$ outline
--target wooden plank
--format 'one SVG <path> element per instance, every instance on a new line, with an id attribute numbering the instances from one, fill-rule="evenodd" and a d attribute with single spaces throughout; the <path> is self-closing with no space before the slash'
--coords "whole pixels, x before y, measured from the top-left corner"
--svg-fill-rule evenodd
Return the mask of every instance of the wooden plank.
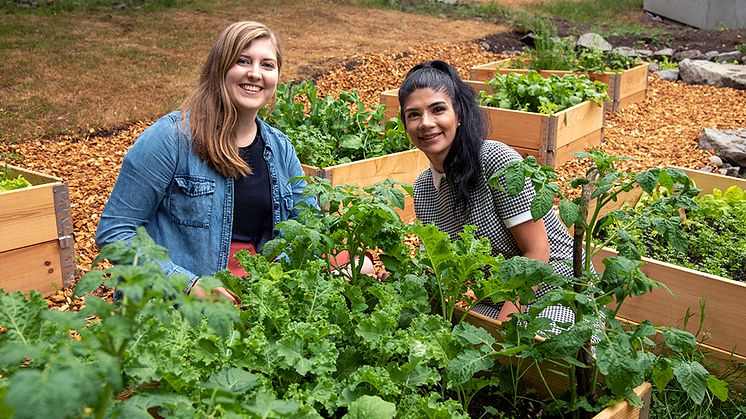
<path id="1" fill-rule="evenodd" d="M 423 152 L 417 149 L 413 149 L 384 156 L 354 162 L 330 167 L 325 169 L 326 174 L 331 180 L 333 185 L 341 185 L 345 184 L 365 187 L 389 178 L 411 186 L 419 175 L 429 167 L 429 161 Z M 415 216 L 412 197 L 405 192 L 405 206 L 403 210 L 397 209 L 396 211 L 405 222 L 413 220 Z"/>
<path id="2" fill-rule="evenodd" d="M 589 145 L 600 145 L 602 140 L 602 132 L 600 131 L 604 125 L 604 107 L 589 101 L 584 102 L 564 110 L 553 116 L 557 119 L 556 128 L 556 147 L 557 149 L 582 139 Z M 592 138 L 588 135 L 593 133 L 595 134 Z"/>
<path id="3" fill-rule="evenodd" d="M 615 112 L 630 104 L 639 102 L 647 98 L 648 63 L 643 63 L 621 72 L 586 73 L 591 80 L 603 82 L 609 86 L 607 92 L 610 98 L 607 102 L 606 111 Z M 495 73 L 506 74 L 512 73 L 521 74 L 528 73 L 528 69 L 518 69 L 505 67 L 513 60 L 508 59 L 475 66 L 470 69 L 470 79 L 477 81 L 486 81 L 492 79 Z M 542 70 L 538 72 L 542 77 L 549 77 L 554 74 L 560 76 L 568 74 L 583 74 L 582 72 L 551 70 Z M 611 81 L 614 77 L 620 78 L 616 84 Z"/>
<path id="4" fill-rule="evenodd" d="M 724 192 L 729 186 L 737 186 L 746 191 L 746 179 L 727 176 L 714 173 L 709 173 L 697 170 L 673 166 L 672 167 L 684 171 L 687 175 L 694 183 L 697 188 L 701 189 L 700 195 L 712 193 L 711 192 L 716 188 Z"/>
<path id="5" fill-rule="evenodd" d="M 551 165 L 555 167 L 558 167 L 571 160 L 576 160 L 578 157 L 570 153 L 584 151 L 593 146 L 599 145 L 602 142 L 603 132 L 602 128 L 578 138 L 574 141 L 556 149 L 554 159 Z"/>
<path id="6" fill-rule="evenodd" d="M 648 73 L 649 65 L 646 63 L 642 63 L 630 69 L 626 70 L 621 73 L 621 79 L 619 85 L 620 92 L 619 97 L 620 101 L 625 101 L 626 104 L 634 103 L 628 99 L 633 96 L 640 98 L 642 92 L 642 101 L 647 97 Z"/>
<path id="7" fill-rule="evenodd" d="M 641 269 L 648 277 L 665 284 L 671 291 L 659 288 L 643 296 L 631 298 L 625 301 L 618 316 L 637 322 L 647 319 L 654 324 L 684 329 L 684 316 L 688 308 L 693 315 L 685 329 L 693 333 L 697 331 L 700 312 L 700 301 L 704 300 L 706 304 L 702 329 L 708 345 L 728 352 L 732 351 L 740 357 L 746 357 L 746 324 L 743 320 L 742 305 L 746 298 L 746 284 L 716 276 L 643 257 L 644 264 Z M 614 249 L 605 248 L 593 257 L 593 264 L 600 273 L 604 270 L 603 259 L 618 254 Z"/>
<path id="8" fill-rule="evenodd" d="M 617 110 L 623 109 L 633 104 L 641 102 L 647 97 L 647 91 L 642 91 L 635 94 L 633 94 L 622 99 L 619 102 L 615 104 L 614 112 L 619 111 Z"/>
<path id="9" fill-rule="evenodd" d="M 387 106 L 384 112 L 385 117 L 388 119 L 399 116 L 400 112 L 399 111 L 398 93 L 398 89 L 393 89 L 382 92 L 380 102 L 382 104 Z"/>
<path id="10" fill-rule="evenodd" d="M 14 178 L 20 174 L 31 183 L 34 185 L 41 185 L 51 183 L 62 183 L 62 179 L 56 177 L 31 170 L 7 164 L 0 165 L 0 170 L 3 170 L 7 168 L 9 177 Z"/>
<path id="11" fill-rule="evenodd" d="M 647 419 L 649 416 L 652 388 L 652 384 L 645 382 L 634 389 L 635 393 L 643 399 L 643 407 L 642 409 L 634 407 L 625 402 L 621 402 L 604 410 L 593 417 L 593 419 Z"/>
<path id="12" fill-rule="evenodd" d="M 488 123 L 488 131 L 486 139 L 500 141 L 512 147 L 541 151 L 541 145 L 546 143 L 545 139 L 548 133 L 544 127 L 548 127 L 550 116 L 527 112 L 481 106 L 487 115 Z"/>
<path id="13" fill-rule="evenodd" d="M 58 235 L 53 192 L 53 186 L 57 183 L 48 183 L 48 184 L 0 193 L 0 239 L 0 252 L 23 247 L 56 239 Z"/>
<path id="14" fill-rule="evenodd" d="M 333 186 L 342 185 L 369 186 L 374 183 L 382 181 L 388 178 L 405 183 L 412 184 L 418 175 L 429 167 L 429 161 L 425 155 L 417 149 L 413 149 L 382 156 L 324 168 L 325 172 L 330 173 Z"/>
<path id="15" fill-rule="evenodd" d="M 746 357 L 735 354 L 731 352 L 727 352 L 707 344 L 699 342 L 698 347 L 705 356 L 705 362 L 702 363 L 710 372 L 718 376 L 726 374 L 738 365 L 746 366 Z M 653 335 L 652 339 L 658 346 L 654 349 L 658 354 L 664 348 L 663 343 L 663 335 L 659 330 L 654 337 Z M 625 318 L 617 317 L 620 322 L 631 327 L 635 327 L 639 325 L 639 321 L 633 321 Z M 735 390 L 742 391 L 746 383 L 746 381 L 739 386 L 736 386 Z M 730 389 L 734 389 L 733 385 Z"/>
<path id="16" fill-rule="evenodd" d="M 304 173 L 306 176 L 315 177 L 323 177 L 322 174 L 322 169 L 318 167 L 310 165 L 302 164 L 301 165 L 302 169 Z"/>
<path id="17" fill-rule="evenodd" d="M 58 239 L 0 253 L 0 287 L 7 292 L 12 291 L 18 291 L 27 292 L 31 290 L 37 290 L 43 294 L 49 293 L 62 288 L 61 266 Z"/>

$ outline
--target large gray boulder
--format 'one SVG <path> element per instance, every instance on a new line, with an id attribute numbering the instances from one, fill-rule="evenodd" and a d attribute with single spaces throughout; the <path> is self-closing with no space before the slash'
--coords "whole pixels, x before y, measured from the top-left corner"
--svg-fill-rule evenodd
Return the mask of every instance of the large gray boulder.
<path id="1" fill-rule="evenodd" d="M 679 64 L 680 79 L 684 82 L 690 84 L 701 84 L 722 87 L 729 87 L 742 90 L 746 89 L 746 65 L 727 64 L 723 64 L 702 60 L 693 60 L 683 59 Z"/>
<path id="2" fill-rule="evenodd" d="M 705 128 L 701 134 L 699 140 L 699 149 L 713 149 L 716 155 L 722 159 L 722 161 L 734 166 L 741 167 L 746 167 L 746 129 L 742 128 L 733 130 L 719 130 L 711 128 Z"/>
<path id="3" fill-rule="evenodd" d="M 583 48 L 594 49 L 604 51 L 608 51 L 612 50 L 612 45 L 603 38 L 603 37 L 596 33 L 590 32 L 591 33 L 586 33 L 580 36 L 577 41 L 577 45 Z"/>

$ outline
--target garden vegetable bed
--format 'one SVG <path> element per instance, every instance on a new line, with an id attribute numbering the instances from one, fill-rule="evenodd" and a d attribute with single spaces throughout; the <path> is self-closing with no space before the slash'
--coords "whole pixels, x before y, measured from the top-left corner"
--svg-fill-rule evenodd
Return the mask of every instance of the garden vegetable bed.
<path id="1" fill-rule="evenodd" d="M 645 382 L 633 390 L 643 401 L 644 406 L 640 408 L 631 405 L 625 401 L 607 408 L 595 415 L 592 419 L 647 419 L 649 415 L 652 387 L 650 383 Z M 544 379 L 548 383 L 555 394 L 561 394 L 567 390 L 567 371 L 555 366 L 544 368 L 543 377 L 539 375 L 537 368 L 531 367 L 523 377 L 524 383 L 546 397 L 546 392 L 542 391 Z M 482 314 L 471 311 L 466 314 L 466 322 L 489 331 L 495 338 L 499 338 L 503 327 L 500 321 Z M 463 309 L 456 308 L 456 318 L 461 317 L 464 313 Z M 506 357 L 499 360 L 503 363 L 510 363 L 511 359 Z M 542 340 L 538 336 L 536 340 Z"/>
<path id="2" fill-rule="evenodd" d="M 488 133 L 486 139 L 500 141 L 514 148 L 524 157 L 528 155 L 535 156 L 541 164 L 556 167 L 574 158 L 572 152 L 583 150 L 587 147 L 600 145 L 603 139 L 604 115 L 604 108 L 588 100 L 577 105 L 551 115 L 481 106 L 488 118 Z M 390 117 L 398 116 L 399 108 L 397 95 L 398 89 L 384 91 L 381 95 L 381 102 L 387 106 L 386 115 Z M 476 92 L 491 91 L 491 87 L 482 82 L 468 81 L 468 83 Z"/>
<path id="3" fill-rule="evenodd" d="M 7 170 L 7 178 L 16 178 L 20 175 L 33 185 L 25 188 L 0 192 L 0 283 L 0 288 L 9 291 L 25 291 L 36 290 L 47 293 L 72 284 L 75 276 L 75 261 L 72 235 L 73 231 L 70 209 L 70 201 L 67 184 L 61 179 L 10 165 L 6 165 L 3 170 Z"/>
<path id="4" fill-rule="evenodd" d="M 616 112 L 634 103 L 640 102 L 646 99 L 648 94 L 648 63 L 642 63 L 632 68 L 618 72 L 587 73 L 591 80 L 599 81 L 609 86 L 608 89 L 609 99 L 606 103 L 606 110 L 610 112 Z M 513 59 L 505 59 L 475 66 L 470 69 L 470 79 L 477 81 L 486 81 L 492 79 L 496 73 L 503 74 L 515 73 L 524 74 L 530 70 L 508 67 Z M 551 74 L 561 75 L 578 73 L 573 71 L 545 70 L 538 70 L 539 74 L 548 78 Z"/>
<path id="5" fill-rule="evenodd" d="M 691 312 L 693 316 L 688 322 L 686 329 L 695 333 L 700 326 L 698 319 L 703 313 L 702 333 L 698 337 L 707 353 L 709 359 L 724 364 L 730 359 L 733 351 L 733 361 L 746 363 L 746 324 L 743 320 L 742 306 L 746 298 L 746 283 L 732 280 L 644 257 L 645 264 L 641 269 L 647 276 L 664 284 L 670 291 L 660 288 L 647 295 L 630 299 L 618 313 L 621 318 L 637 323 L 646 320 L 659 324 L 684 328 L 684 318 L 687 311 Z M 734 184 L 746 189 L 746 180 L 687 169 L 683 169 L 701 191 L 701 194 L 710 193 L 715 188 L 723 190 Z M 615 250 L 606 248 L 596 255 L 594 266 L 603 272 L 604 266 L 600 261 L 604 258 L 616 254 Z M 626 196 L 626 202 L 633 206 L 639 198 L 642 191 L 636 190 Z M 700 310 L 701 300 L 705 302 L 704 313 Z"/>
<path id="6" fill-rule="evenodd" d="M 271 111 L 261 116 L 270 124 L 282 130 L 293 144 L 305 174 L 328 179 L 333 186 L 348 185 L 365 187 L 389 179 L 411 185 L 419 174 L 429 166 L 424 154 L 412 147 L 402 125 L 396 120 L 386 121 L 383 106 L 375 106 L 369 109 L 360 99 L 357 89 L 341 92 L 337 97 L 319 95 L 315 83 L 309 79 L 296 83 L 286 83 L 278 86 L 276 100 Z M 414 209 L 411 196 L 406 194 L 404 209 L 396 209 L 404 221 L 414 218 Z"/>

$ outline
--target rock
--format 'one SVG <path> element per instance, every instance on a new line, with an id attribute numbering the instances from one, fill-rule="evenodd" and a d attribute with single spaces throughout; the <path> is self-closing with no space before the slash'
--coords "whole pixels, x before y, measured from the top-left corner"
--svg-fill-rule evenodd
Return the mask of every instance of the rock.
<path id="1" fill-rule="evenodd" d="M 646 12 L 646 16 L 651 20 L 657 22 L 663 22 L 663 19 L 659 16 L 653 14 L 649 12 Z"/>
<path id="2" fill-rule="evenodd" d="M 677 52 L 673 55 L 674 60 L 678 62 L 684 59 L 688 59 L 692 60 L 703 59 L 705 55 L 699 50 L 696 49 L 692 50 L 685 50 Z"/>
<path id="3" fill-rule="evenodd" d="M 113 5 L 112 4 L 112 9 L 115 10 L 123 10 L 127 8 L 128 7 L 126 3 L 122 2 L 120 2 Z"/>
<path id="4" fill-rule="evenodd" d="M 669 48 L 663 48 L 653 53 L 653 56 L 659 59 L 663 59 L 665 57 L 670 58 L 672 57 L 674 53 L 673 49 Z"/>
<path id="5" fill-rule="evenodd" d="M 721 158 L 716 155 L 712 155 L 714 156 L 710 156 L 709 161 L 714 164 L 718 167 L 722 167 L 723 166 L 723 162 Z"/>
<path id="6" fill-rule="evenodd" d="M 639 56 L 638 52 L 634 49 L 629 47 L 621 46 L 623 47 L 619 47 L 615 48 L 615 50 L 625 56 L 630 57 L 637 57 Z"/>
<path id="7" fill-rule="evenodd" d="M 653 55 L 653 53 L 651 50 L 643 49 L 639 49 L 637 50 L 636 51 L 638 56 L 643 57 L 649 57 Z"/>
<path id="8" fill-rule="evenodd" d="M 658 63 L 656 62 L 649 62 L 648 65 L 649 68 L 648 69 L 649 72 L 654 72 L 658 71 L 660 67 Z"/>
<path id="9" fill-rule="evenodd" d="M 596 33 L 590 32 L 584 34 L 579 37 L 577 41 L 577 45 L 582 48 L 593 49 L 604 51 L 609 51 L 612 49 L 612 45 L 606 41 L 603 37 Z"/>
<path id="10" fill-rule="evenodd" d="M 713 149 L 715 153 L 723 162 L 733 166 L 742 167 L 746 166 L 746 128 L 742 128 L 735 130 L 719 130 L 711 128 L 705 128 L 700 136 L 698 145 L 700 149 Z"/>
<path id="11" fill-rule="evenodd" d="M 448 4 L 452 4 L 450 5 L 456 4 L 460 1 L 456 0 L 437 0 L 438 2 Z"/>
<path id="12" fill-rule="evenodd" d="M 746 66 L 734 64 L 721 64 L 703 60 L 691 60 L 685 59 L 679 63 L 680 78 L 684 82 L 690 84 L 701 84 L 722 87 L 729 87 L 742 90 L 746 89 Z"/>
<path id="13" fill-rule="evenodd" d="M 713 61 L 720 63 L 731 63 L 738 62 L 741 57 L 741 53 L 738 51 L 731 51 L 722 53 L 715 57 Z"/>
<path id="14" fill-rule="evenodd" d="M 679 78 L 679 70 L 669 69 L 658 70 L 658 75 L 660 79 L 670 81 L 677 81 Z"/>
<path id="15" fill-rule="evenodd" d="M 737 177 L 739 176 L 740 172 L 740 167 L 733 166 L 733 167 L 728 168 L 726 172 L 726 176 Z"/>
<path id="16" fill-rule="evenodd" d="M 704 54 L 704 59 L 709 61 L 713 61 L 720 53 L 719 51 L 709 51 Z"/>

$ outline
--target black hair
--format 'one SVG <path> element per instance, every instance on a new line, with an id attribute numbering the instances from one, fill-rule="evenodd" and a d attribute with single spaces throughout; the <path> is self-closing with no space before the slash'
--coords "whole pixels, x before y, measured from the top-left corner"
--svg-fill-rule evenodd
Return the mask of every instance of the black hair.
<path id="1" fill-rule="evenodd" d="M 453 108 L 460 123 L 456 131 L 455 137 L 444 162 L 444 168 L 447 175 L 447 180 L 456 187 L 457 195 L 463 206 L 468 209 L 470 195 L 481 171 L 479 161 L 479 154 L 487 131 L 486 116 L 479 106 L 474 92 L 470 86 L 461 79 L 455 68 L 445 62 L 437 60 L 431 60 L 417 65 L 408 72 L 398 92 L 398 98 L 400 105 L 401 120 L 406 124 L 406 118 L 404 114 L 404 103 L 415 90 L 426 88 L 445 93 L 451 100 Z"/>

